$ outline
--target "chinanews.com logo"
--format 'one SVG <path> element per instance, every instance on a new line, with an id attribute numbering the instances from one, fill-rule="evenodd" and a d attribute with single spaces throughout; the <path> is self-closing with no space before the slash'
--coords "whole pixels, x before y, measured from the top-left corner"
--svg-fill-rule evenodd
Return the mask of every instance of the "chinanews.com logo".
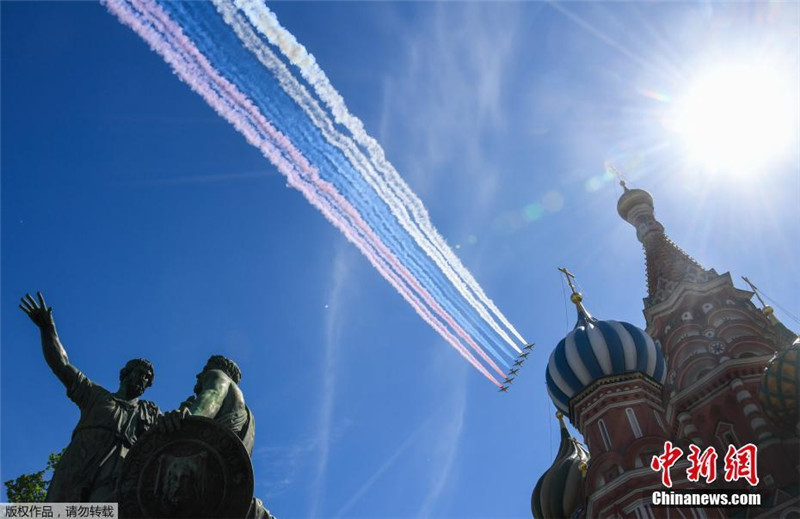
<path id="1" fill-rule="evenodd" d="M 652 493 L 652 506 L 760 506 L 761 498 L 760 494 L 753 492 L 722 490 L 709 491 L 695 490 L 669 491 L 661 490 Z M 746 481 L 753 488 L 760 482 L 757 473 L 757 447 L 751 443 L 738 448 L 730 444 L 724 457 L 724 472 L 723 477 L 726 482 Z M 690 482 L 698 482 L 702 480 L 709 485 L 717 480 L 718 455 L 714 447 L 710 446 L 703 450 L 695 445 L 690 445 L 687 457 L 690 466 L 686 469 L 686 479 Z M 684 456 L 684 451 L 667 440 L 664 445 L 664 454 L 653 456 L 650 466 L 653 471 L 660 472 L 662 485 L 670 490 L 673 485 L 670 469 Z"/>

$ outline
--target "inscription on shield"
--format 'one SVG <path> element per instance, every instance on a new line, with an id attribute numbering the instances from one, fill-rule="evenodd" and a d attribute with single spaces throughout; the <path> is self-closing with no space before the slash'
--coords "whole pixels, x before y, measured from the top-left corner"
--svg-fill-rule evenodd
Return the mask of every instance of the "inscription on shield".
<path id="1" fill-rule="evenodd" d="M 119 484 L 119 510 L 121 518 L 244 518 L 250 505 L 253 493 L 253 473 L 249 457 L 243 444 L 231 431 L 210 419 L 199 417 L 189 417 L 182 421 L 180 430 L 169 433 L 152 431 L 140 439 L 126 456 Z"/>

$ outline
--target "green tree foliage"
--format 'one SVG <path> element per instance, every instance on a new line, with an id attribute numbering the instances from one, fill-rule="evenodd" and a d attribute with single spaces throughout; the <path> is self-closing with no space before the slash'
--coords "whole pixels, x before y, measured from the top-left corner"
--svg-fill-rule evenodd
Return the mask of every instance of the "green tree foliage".
<path id="1" fill-rule="evenodd" d="M 50 453 L 45 470 L 29 474 L 24 474 L 14 479 L 6 481 L 5 483 L 8 502 L 15 503 L 40 502 L 44 502 L 45 500 L 52 475 L 52 472 L 59 462 L 63 454 L 64 450 L 58 453 Z M 46 473 L 50 473 L 50 478 L 45 479 Z"/>

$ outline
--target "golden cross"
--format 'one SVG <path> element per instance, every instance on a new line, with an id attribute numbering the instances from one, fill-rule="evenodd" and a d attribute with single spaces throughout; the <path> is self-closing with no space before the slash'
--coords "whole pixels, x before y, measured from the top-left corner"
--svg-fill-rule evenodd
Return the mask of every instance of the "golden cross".
<path id="1" fill-rule="evenodd" d="M 607 169 L 611 171 L 617 178 L 621 187 L 626 191 L 628 190 L 626 182 L 620 172 L 610 161 L 606 161 L 605 165 Z"/>
<path id="2" fill-rule="evenodd" d="M 566 278 L 570 288 L 573 294 L 577 293 L 577 291 L 573 283 L 573 280 L 575 277 L 572 273 L 568 271 L 566 267 L 562 267 L 557 269 L 564 274 Z"/>

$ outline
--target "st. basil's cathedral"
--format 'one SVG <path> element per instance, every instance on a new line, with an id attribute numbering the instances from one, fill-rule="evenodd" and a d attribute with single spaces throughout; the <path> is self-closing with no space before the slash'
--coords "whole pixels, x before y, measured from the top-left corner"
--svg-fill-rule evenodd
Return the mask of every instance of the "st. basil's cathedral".
<path id="1" fill-rule="evenodd" d="M 596 518 L 611 519 L 800 518 L 800 338 L 775 318 L 772 307 L 750 301 L 758 292 L 736 288 L 729 274 L 704 268 L 667 237 L 663 225 L 655 218 L 653 197 L 642 189 L 629 189 L 623 182 L 624 191 L 617 204 L 619 215 L 636 229 L 636 236 L 644 247 L 647 279 L 647 295 L 644 299 L 645 330 L 624 322 L 593 317 L 567 273 L 578 318 L 574 329 L 552 350 L 545 374 L 547 387 L 561 423 L 561 443 L 553 464 L 538 480 L 531 499 L 533 518 Z M 706 493 L 732 491 L 761 495 L 761 506 L 654 506 L 653 492 L 679 493 L 691 490 Z M 728 481 L 724 475 L 730 452 L 748 444 L 754 452 L 751 478 Z M 716 467 L 715 478 L 688 478 L 689 453 L 710 451 L 719 456 L 707 461 Z M 665 487 L 662 471 L 656 470 L 658 458 L 666 455 L 665 444 L 684 453 L 668 470 L 672 487 Z M 565 418 L 582 434 L 585 446 L 568 433 Z"/>

